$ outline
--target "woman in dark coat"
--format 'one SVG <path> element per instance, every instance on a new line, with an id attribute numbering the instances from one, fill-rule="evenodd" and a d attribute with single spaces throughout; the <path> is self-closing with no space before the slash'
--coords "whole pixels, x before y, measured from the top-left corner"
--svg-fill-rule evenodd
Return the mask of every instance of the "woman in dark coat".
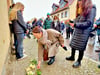
<path id="1" fill-rule="evenodd" d="M 22 3 L 18 2 L 17 2 L 11 11 L 9 17 L 10 22 L 11 21 L 13 26 L 14 32 L 17 38 L 17 42 L 16 53 L 16 57 L 19 61 L 20 60 L 24 58 L 28 55 L 24 54 L 23 53 L 23 44 L 24 34 L 27 33 L 28 33 L 28 31 L 26 27 L 26 25 L 23 18 L 22 14 L 24 10 L 24 5 Z"/>
<path id="2" fill-rule="evenodd" d="M 84 53 L 84 51 L 85 51 L 89 36 L 91 30 L 93 26 L 95 15 L 96 17 L 96 7 L 94 6 L 93 5 L 91 0 L 80 0 L 77 2 L 81 4 L 79 5 L 81 6 L 77 7 L 77 12 L 76 16 L 77 16 L 73 25 L 73 23 L 70 23 L 71 26 L 75 28 L 74 29 L 73 35 L 71 40 L 70 45 L 72 49 L 71 56 L 70 57 L 66 57 L 66 60 L 73 60 L 71 61 L 75 60 L 74 56 L 75 58 L 75 51 L 78 50 L 79 51 L 79 55 L 77 60 L 73 65 L 73 67 L 79 67 L 81 65 L 81 61 L 83 57 Z"/>
<path id="3" fill-rule="evenodd" d="M 53 22 L 51 24 L 51 28 L 57 30 L 57 31 L 61 32 L 61 24 L 58 17 L 56 16 L 54 16 Z"/>

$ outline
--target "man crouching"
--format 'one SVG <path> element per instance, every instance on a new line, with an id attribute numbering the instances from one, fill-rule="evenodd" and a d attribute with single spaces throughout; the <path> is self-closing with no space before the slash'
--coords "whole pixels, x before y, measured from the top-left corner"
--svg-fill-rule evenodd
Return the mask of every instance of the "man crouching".
<path id="1" fill-rule="evenodd" d="M 64 48 L 63 49 L 67 51 L 67 49 L 64 45 L 64 39 L 60 32 L 57 31 L 53 29 L 49 29 L 45 30 L 41 27 L 37 26 L 35 26 L 32 31 L 34 36 L 37 38 L 38 42 L 38 66 L 37 67 L 39 70 L 41 63 L 42 58 L 43 60 L 44 50 L 47 50 L 48 54 L 48 56 L 49 60 L 47 64 L 50 65 L 54 63 L 55 59 L 55 55 L 57 54 L 59 45 L 62 45 L 60 46 Z"/>

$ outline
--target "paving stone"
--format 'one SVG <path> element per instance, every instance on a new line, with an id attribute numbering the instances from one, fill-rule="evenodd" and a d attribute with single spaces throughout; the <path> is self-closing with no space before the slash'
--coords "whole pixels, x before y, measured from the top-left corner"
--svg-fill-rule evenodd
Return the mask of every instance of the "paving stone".
<path id="1" fill-rule="evenodd" d="M 42 62 L 41 67 L 42 75 L 100 75 L 100 69 L 97 68 L 97 61 L 94 61 L 89 58 L 88 58 L 84 56 L 84 58 L 83 58 L 81 66 L 78 68 L 73 68 L 72 66 L 75 61 L 67 61 L 65 60 L 66 56 L 70 56 L 70 48 L 68 48 L 68 51 L 64 51 L 61 47 L 59 47 L 59 51 L 55 58 L 55 62 L 51 65 L 48 66 L 46 62 Z M 28 57 L 20 61 L 15 60 L 11 63 L 14 63 L 9 67 L 14 67 L 13 70 L 14 68 L 13 72 L 14 70 L 13 74 L 16 75 L 23 75 L 27 74 L 25 72 L 25 67 L 26 69 L 29 65 L 31 59 L 36 59 L 36 61 L 38 57 L 37 53 L 38 49 L 37 50 L 38 45 L 37 47 L 37 43 L 36 39 L 30 39 L 26 38 L 24 41 L 24 48 L 26 52 L 25 52 L 28 56 Z M 77 58 L 77 52 L 75 57 Z M 66 44 L 67 46 L 69 45 L 67 44 Z"/>

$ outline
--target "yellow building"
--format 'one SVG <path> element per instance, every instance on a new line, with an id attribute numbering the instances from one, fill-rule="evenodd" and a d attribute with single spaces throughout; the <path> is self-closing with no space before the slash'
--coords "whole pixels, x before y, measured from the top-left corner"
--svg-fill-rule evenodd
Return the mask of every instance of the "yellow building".
<path id="1" fill-rule="evenodd" d="M 0 75 L 6 75 L 5 72 L 5 68 L 6 70 L 5 65 L 8 58 L 8 52 L 10 49 L 10 31 L 8 21 L 8 10 L 11 4 L 12 4 L 12 0 L 0 0 Z"/>
<path id="2" fill-rule="evenodd" d="M 71 19 L 71 20 L 75 19 L 76 13 L 76 8 L 77 0 L 60 0 L 59 3 L 59 5 L 55 4 L 52 5 L 52 11 L 51 16 L 52 18 L 56 15 L 59 17 L 60 21 L 66 21 L 67 19 Z"/>

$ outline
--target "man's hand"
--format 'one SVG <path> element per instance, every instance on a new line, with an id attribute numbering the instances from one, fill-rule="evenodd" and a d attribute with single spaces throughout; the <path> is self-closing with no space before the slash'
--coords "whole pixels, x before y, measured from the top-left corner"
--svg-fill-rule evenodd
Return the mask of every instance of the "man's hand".
<path id="1" fill-rule="evenodd" d="M 62 48 L 66 51 L 67 51 L 67 47 L 63 45 L 61 45 Z"/>

